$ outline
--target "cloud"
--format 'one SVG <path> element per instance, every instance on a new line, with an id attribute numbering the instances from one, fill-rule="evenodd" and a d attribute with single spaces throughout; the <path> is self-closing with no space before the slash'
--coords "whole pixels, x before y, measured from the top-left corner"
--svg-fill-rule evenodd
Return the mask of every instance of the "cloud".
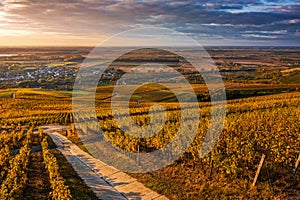
<path id="1" fill-rule="evenodd" d="M 248 37 L 252 38 L 250 37 L 255 38 L 263 38 L 272 39 L 279 38 L 277 36 L 267 35 L 252 34 L 244 34 L 242 36 L 249 38 Z"/>
<path id="2" fill-rule="evenodd" d="M 100 0 L 50 0 L 46 1 L 42 0 L 3 0 L 0 5 L 0 20 L 6 21 L 0 26 L 3 30 L 0 34 L 8 33 L 8 30 L 16 30 L 16 33 L 32 33 L 41 34 L 45 37 L 50 37 L 53 35 L 69 35 L 73 37 L 95 38 L 107 36 L 136 27 L 141 27 L 150 25 L 171 28 L 189 35 L 196 39 L 203 40 L 224 40 L 237 41 L 245 39 L 250 40 L 263 39 L 276 42 L 279 37 L 282 42 L 291 40 L 300 45 L 299 33 L 298 35 L 300 19 L 300 4 L 296 1 L 273 1 L 241 0 L 231 1 L 227 0 L 189 1 L 165 1 L 151 0 L 147 1 L 137 0 Z M 283 30 L 286 32 L 278 33 L 274 32 Z"/>

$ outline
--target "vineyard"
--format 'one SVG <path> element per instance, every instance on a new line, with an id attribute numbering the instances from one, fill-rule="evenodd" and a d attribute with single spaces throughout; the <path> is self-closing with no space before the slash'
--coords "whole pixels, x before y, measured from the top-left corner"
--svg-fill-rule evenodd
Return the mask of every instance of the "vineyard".
<path id="1" fill-rule="evenodd" d="M 300 92 L 295 92 L 233 100 L 228 100 L 226 109 L 227 114 L 222 133 L 213 151 L 203 158 L 199 159 L 199 150 L 210 123 L 211 107 L 210 103 L 204 102 L 199 102 L 200 121 L 195 139 L 192 144 L 176 162 L 162 169 L 144 174 L 130 174 L 150 188 L 172 199 L 213 199 L 242 198 L 264 198 L 295 199 L 300 196 L 300 179 L 299 172 L 293 173 L 294 168 L 300 152 Z M 1 172 L 1 196 L 7 199 L 11 197 L 18 199 L 22 196 L 22 189 L 26 187 L 27 175 L 27 165 L 30 152 L 30 146 L 32 142 L 41 142 L 45 136 L 36 127 L 47 124 L 57 124 L 68 125 L 73 123 L 71 92 L 34 89 L 18 89 L 15 99 L 0 98 L 1 150 L 0 164 Z M 182 110 L 177 102 L 159 102 L 167 111 L 167 120 L 162 130 L 154 136 L 141 139 L 131 136 L 122 131 L 115 120 L 110 107 L 110 94 L 104 89 L 99 89 L 96 98 L 96 113 L 99 124 L 104 132 L 104 136 L 115 145 L 126 151 L 137 152 L 148 152 L 160 149 L 170 142 L 175 137 L 178 130 Z M 49 152 L 47 140 L 42 141 L 42 149 L 45 165 L 48 171 L 51 189 L 48 194 L 54 199 L 69 199 L 74 198 L 66 185 L 66 181 L 59 173 L 55 157 Z M 139 105 L 132 101 L 130 105 L 131 119 L 140 126 L 150 124 L 149 109 L 153 102 L 143 102 Z M 255 186 L 252 185 L 262 155 L 267 155 Z M 68 131 L 67 135 L 75 142 L 82 146 L 78 137 L 73 135 L 76 126 L 72 125 L 72 131 Z M 83 111 L 78 114 L 81 121 L 85 122 L 89 120 L 89 113 Z M 198 123 L 197 119 L 190 118 L 191 123 Z M 90 130 L 84 130 L 77 126 L 79 132 L 87 132 Z M 19 151 L 16 155 L 12 153 L 15 149 Z M 125 123 L 121 126 L 131 126 Z M 122 109 L 118 115 L 122 115 Z M 32 133 L 37 132 L 36 136 Z"/>
<path id="2" fill-rule="evenodd" d="M 30 140 L 31 138 L 29 133 L 26 138 L 23 142 L 24 143 L 20 149 L 20 150 L 19 154 L 18 154 L 12 158 L 11 155 L 9 147 L 7 146 L 4 147 L 3 152 L 1 159 L 1 170 L 2 180 L 0 193 L 1 199 L 18 199 L 22 198 L 22 189 L 25 187 L 27 179 L 27 166 L 30 152 L 29 145 Z M 19 140 L 22 137 L 18 137 Z M 16 141 L 19 142 L 21 141 Z"/>
<path id="3" fill-rule="evenodd" d="M 7 99 L 0 99 L 2 105 L 11 106 L 8 110 L 6 106 L 2 111 L 1 119 L 7 121 L 0 126 L 0 150 L 1 154 L 0 159 L 0 199 L 51 199 L 55 200 L 82 199 L 97 199 L 95 195 L 88 186 L 84 183 L 65 159 L 58 150 L 52 150 L 55 146 L 49 137 L 43 133 L 43 128 L 37 125 L 49 123 L 48 119 L 58 115 L 56 123 L 65 123 L 67 122 L 58 121 L 61 117 L 66 118 L 68 114 L 56 112 L 51 112 L 48 114 L 39 116 L 39 117 L 27 113 L 30 109 L 26 110 L 25 108 L 30 108 L 25 99 L 23 105 L 19 99 L 14 102 Z M 15 107 L 24 109 L 17 115 L 15 111 L 11 112 L 10 109 L 14 110 Z M 72 199 L 72 195 L 77 196 Z M 9 116 L 6 118 L 2 117 L 3 116 Z M 46 116 L 44 119 L 41 116 Z M 6 111 L 10 112 L 4 113 Z M 36 120 L 38 118 L 41 120 Z"/>
<path id="4" fill-rule="evenodd" d="M 30 154 L 30 148 L 37 145 L 41 141 L 43 137 L 43 131 L 40 129 L 39 133 L 33 133 L 33 129 L 31 126 L 31 129 L 27 130 L 22 129 L 20 132 L 15 132 L 19 130 L 9 130 L 9 132 L 2 131 L 1 136 L 1 170 L 1 186 L 0 193 L 1 199 L 23 199 L 23 192 L 26 186 L 28 179 L 28 165 Z M 71 199 L 71 195 L 69 190 L 65 183 L 64 178 L 60 176 L 59 169 L 56 159 L 53 154 L 49 151 L 48 146 L 47 137 L 44 137 L 42 144 L 42 151 L 44 159 L 45 165 L 49 172 L 49 177 L 52 191 L 48 194 L 50 198 L 59 200 L 64 199 Z M 15 153 L 17 155 L 12 155 Z M 24 133 L 26 130 L 26 134 Z"/>

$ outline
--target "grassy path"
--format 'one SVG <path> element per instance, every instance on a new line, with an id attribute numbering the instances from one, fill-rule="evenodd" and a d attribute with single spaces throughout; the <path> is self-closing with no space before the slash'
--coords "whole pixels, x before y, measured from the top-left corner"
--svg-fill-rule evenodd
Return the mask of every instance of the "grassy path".
<path id="1" fill-rule="evenodd" d="M 44 199 L 48 199 L 49 193 L 51 191 L 50 187 L 49 178 L 47 171 L 43 162 L 43 157 L 42 152 L 33 152 L 35 153 L 31 153 L 29 160 L 28 167 L 28 179 L 25 190 L 24 191 L 24 200 L 28 200 L 37 199 L 41 200 Z"/>

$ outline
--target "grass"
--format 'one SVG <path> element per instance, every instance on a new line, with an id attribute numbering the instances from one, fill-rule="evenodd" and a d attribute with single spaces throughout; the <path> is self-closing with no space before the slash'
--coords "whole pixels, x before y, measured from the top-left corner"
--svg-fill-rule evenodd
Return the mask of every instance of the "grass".
<path id="1" fill-rule="evenodd" d="M 56 158 L 59 166 L 60 173 L 62 177 L 66 179 L 66 184 L 69 188 L 71 191 L 72 199 L 77 200 L 94 200 L 98 199 L 94 192 L 93 192 L 89 186 L 87 186 L 85 182 L 84 182 L 73 168 L 71 164 L 70 164 L 59 150 L 55 149 L 56 147 L 55 143 L 52 140 L 48 135 L 48 139 L 49 149 L 53 148 L 52 152 Z"/>
<path id="2" fill-rule="evenodd" d="M 66 185 L 68 186 L 71 191 L 72 199 L 77 200 L 98 200 L 97 196 L 94 194 L 90 187 L 88 187 L 85 183 L 79 176 L 72 167 L 71 165 L 65 158 L 60 151 L 59 151 L 55 149 L 51 151 L 54 154 L 57 159 L 58 164 L 61 175 L 66 179 Z"/>
<path id="3" fill-rule="evenodd" d="M 187 199 L 191 200 L 210 199 L 298 199 L 292 197 L 297 197 L 299 194 L 299 176 L 297 177 L 286 176 L 288 172 L 283 169 L 281 173 L 276 175 L 271 173 L 270 176 L 285 178 L 284 179 L 280 179 L 281 183 L 274 182 L 272 186 L 269 183 L 267 177 L 265 168 L 264 167 L 259 178 L 259 183 L 254 187 L 251 186 L 252 180 L 242 178 L 230 177 L 218 172 L 218 169 L 213 169 L 212 176 L 209 176 L 209 166 L 202 166 L 200 162 L 196 161 L 186 160 L 182 162 L 176 162 L 171 165 L 157 171 L 143 174 L 129 174 L 136 178 L 146 186 L 155 191 L 166 196 L 172 200 Z M 282 190 L 282 184 L 285 184 L 286 189 Z M 249 175 L 253 176 L 255 175 L 251 174 Z"/>
<path id="4" fill-rule="evenodd" d="M 48 172 L 45 167 L 43 160 L 43 155 L 41 151 L 31 153 L 28 168 L 28 180 L 23 195 L 23 200 L 31 200 L 33 199 L 46 200 L 50 198 L 49 193 L 51 191 Z M 79 176 L 73 168 L 71 164 L 68 162 L 60 151 L 56 149 L 56 145 L 49 136 L 46 136 L 48 141 L 49 147 L 56 158 L 58 163 L 60 172 L 62 177 L 66 179 L 66 184 L 69 188 L 72 195 L 72 199 L 77 200 L 94 200 L 98 199 L 91 189 L 85 183 Z M 38 135 L 34 134 L 33 137 L 34 137 L 32 147 L 40 146 Z"/>
<path id="5" fill-rule="evenodd" d="M 10 91 L 0 91 L 0 98 L 12 98 L 12 93 L 14 92 Z"/>
<path id="6" fill-rule="evenodd" d="M 31 153 L 29 160 L 28 168 L 28 172 L 27 177 L 28 175 L 28 180 L 23 195 L 23 200 L 41 199 L 39 200 L 46 199 L 44 200 L 49 199 L 49 193 L 51 190 L 49 180 L 49 175 L 46 169 L 45 170 L 45 165 L 43 161 L 43 156 L 42 152 L 33 152 L 35 153 Z"/>
<path id="7" fill-rule="evenodd" d="M 280 80 L 280 82 L 288 84 L 299 84 L 300 82 L 300 72 L 298 71 L 296 71 L 286 76 L 283 76 Z"/>

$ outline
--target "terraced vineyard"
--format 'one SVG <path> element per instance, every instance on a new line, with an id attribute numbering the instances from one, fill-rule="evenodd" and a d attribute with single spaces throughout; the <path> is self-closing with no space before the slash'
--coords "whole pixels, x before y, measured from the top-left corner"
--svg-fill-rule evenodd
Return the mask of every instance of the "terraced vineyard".
<path id="1" fill-rule="evenodd" d="M 222 134 L 212 152 L 204 158 L 199 159 L 199 151 L 205 134 L 210 122 L 210 104 L 206 102 L 199 102 L 201 116 L 196 137 L 189 149 L 175 163 L 162 169 L 147 174 L 131 174 L 152 189 L 172 199 L 213 199 L 236 198 L 268 198 L 295 199 L 300 196 L 300 179 L 299 172 L 292 173 L 300 152 L 300 92 L 295 92 L 227 101 L 227 115 Z M 33 89 L 18 89 L 15 99 L 0 98 L 1 106 L 1 130 L 3 137 L 1 144 L 8 144 L 1 147 L 1 163 L 8 164 L 8 160 L 15 160 L 2 155 L 9 155 L 9 149 L 25 146 L 28 136 L 23 129 L 28 130 L 32 127 L 56 123 L 65 125 L 73 123 L 71 93 L 60 91 Z M 147 152 L 162 148 L 174 138 L 178 129 L 181 112 L 178 102 L 158 102 L 167 109 L 167 122 L 162 130 L 154 136 L 142 140 L 128 135 L 121 130 L 114 119 L 110 107 L 110 95 L 108 90 L 99 88 L 96 98 L 96 110 L 97 118 L 105 136 L 114 144 L 127 151 L 137 152 L 138 144 L 140 152 Z M 131 118 L 140 126 L 149 123 L 148 111 L 153 102 L 142 102 L 139 106 L 134 101 L 130 105 Z M 251 186 L 260 160 L 264 153 L 266 158 L 257 182 L 256 186 Z M 72 130 L 67 132 L 68 137 L 83 148 L 72 124 Z M 87 113 L 81 112 L 82 121 L 88 119 Z M 1 183 L 7 185 L 4 177 Z M 13 163 L 10 167 L 5 167 L 13 170 Z M 191 118 L 192 122 L 197 120 Z"/>

